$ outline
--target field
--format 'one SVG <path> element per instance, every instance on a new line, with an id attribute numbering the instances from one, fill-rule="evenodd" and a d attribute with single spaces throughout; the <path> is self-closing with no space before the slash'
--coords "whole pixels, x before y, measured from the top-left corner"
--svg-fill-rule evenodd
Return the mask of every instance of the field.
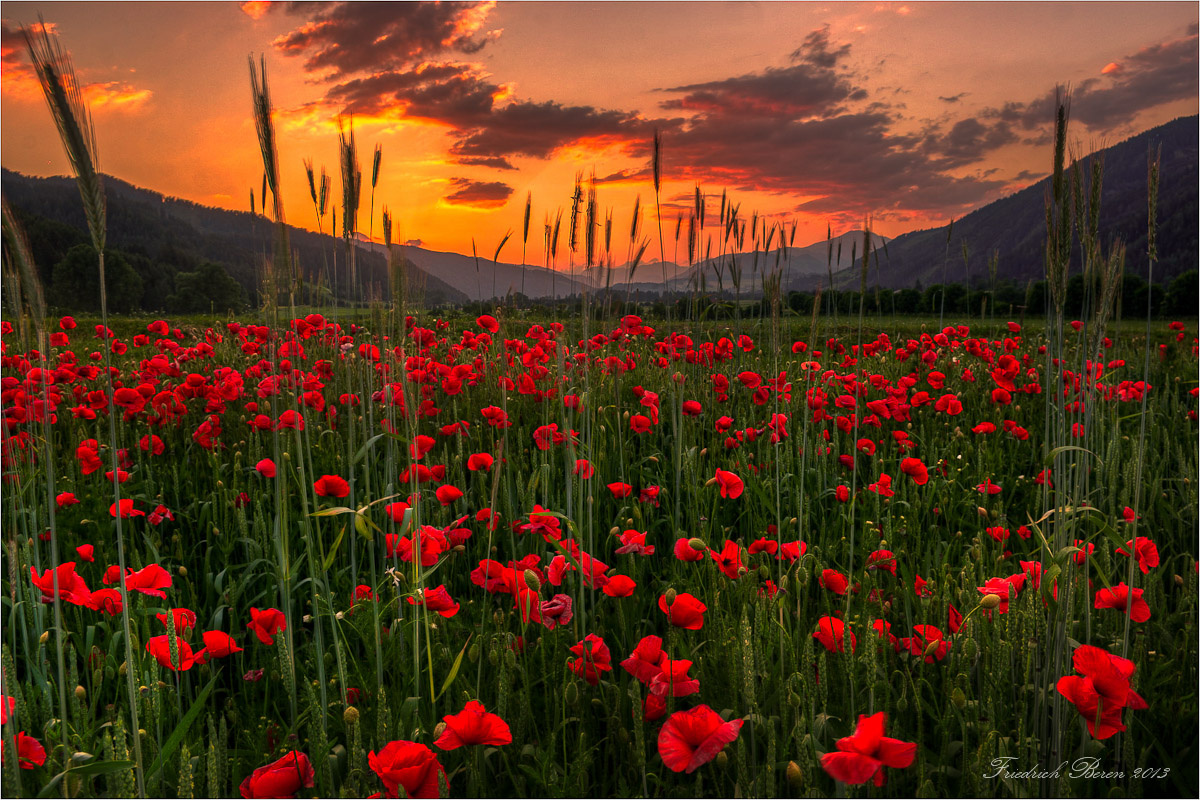
<path id="1" fill-rule="evenodd" d="M 260 315 L 228 322 L 114 319 L 111 339 L 94 319 L 4 322 L 3 783 L 10 796 L 762 796 L 1183 795 L 1197 791 L 1196 331 L 1191 323 L 950 319 L 779 317 L 715 324 L 662 319 L 530 319 L 509 308 L 477 318 L 377 310 L 367 315 Z"/>

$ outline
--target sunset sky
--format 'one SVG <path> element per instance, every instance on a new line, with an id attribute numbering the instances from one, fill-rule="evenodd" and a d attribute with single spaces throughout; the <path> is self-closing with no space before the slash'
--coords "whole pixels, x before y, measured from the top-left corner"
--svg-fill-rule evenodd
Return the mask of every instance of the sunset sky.
<path id="1" fill-rule="evenodd" d="M 248 211 L 251 188 L 258 195 L 262 169 L 251 109 L 247 55 L 264 55 L 275 109 L 284 204 L 288 223 L 317 229 L 302 162 L 309 157 L 333 175 L 333 197 L 340 200 L 337 116 L 351 116 L 367 183 L 373 147 L 382 144 L 383 160 L 375 202 L 374 234 L 381 239 L 380 207 L 392 210 L 401 242 L 470 253 L 472 238 L 489 257 L 508 229 L 517 231 L 502 260 L 517 261 L 526 193 L 533 194 L 528 261 L 541 264 L 544 219 L 569 206 L 576 172 L 596 176 L 599 208 L 613 212 L 617 261 L 623 260 L 635 197 L 641 195 L 646 233 L 654 226 L 650 150 L 655 129 L 661 131 L 666 255 L 670 261 L 676 215 L 689 209 L 697 184 L 709 196 L 710 226 L 723 188 L 743 210 L 798 224 L 797 246 L 859 226 L 866 215 L 885 236 L 937 225 L 1037 180 L 1047 172 L 1055 83 L 1072 86 L 1072 134 L 1081 154 L 1198 110 L 1196 3 L 439 3 L 3 3 L 2 164 L 41 177 L 70 171 L 18 32 L 42 16 L 71 55 L 94 114 L 101 170 L 142 187 L 209 205 Z M 363 189 L 358 228 L 369 229 L 369 184 Z"/>

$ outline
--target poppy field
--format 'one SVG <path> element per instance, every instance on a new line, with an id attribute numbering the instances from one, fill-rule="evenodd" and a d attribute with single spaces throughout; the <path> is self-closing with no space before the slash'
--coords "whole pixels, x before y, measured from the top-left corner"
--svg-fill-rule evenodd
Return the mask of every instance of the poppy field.
<path id="1" fill-rule="evenodd" d="M 374 309 L 209 322 L 132 319 L 3 322 L 3 784 L 9 796 L 325 797 L 1174 795 L 1197 791 L 1197 342 L 1194 322 L 975 318 L 958 325 L 907 319 L 763 318 L 723 323 L 641 318 L 538 320 L 511 308 L 475 317 Z"/>

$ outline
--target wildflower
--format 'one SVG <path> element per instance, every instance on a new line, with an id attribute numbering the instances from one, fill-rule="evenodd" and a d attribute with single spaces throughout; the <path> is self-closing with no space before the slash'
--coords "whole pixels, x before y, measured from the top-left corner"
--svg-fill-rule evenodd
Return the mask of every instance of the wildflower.
<path id="1" fill-rule="evenodd" d="M 273 608 L 262 610 L 253 607 L 250 609 L 252 618 L 251 622 L 246 626 L 251 629 L 262 643 L 268 645 L 275 645 L 274 634 L 287 629 L 287 623 L 284 614 L 279 610 Z"/>
<path id="2" fill-rule="evenodd" d="M 588 634 L 583 641 L 571 647 L 570 651 L 577 656 L 576 660 L 570 664 L 570 668 L 577 675 L 587 681 L 590 685 L 595 686 L 599 683 L 600 673 L 612 671 L 610 650 L 600 637 L 593 634 Z"/>
<path id="3" fill-rule="evenodd" d="M 470 745 L 490 745 L 497 746 L 511 744 L 512 736 L 510 729 L 506 722 L 496 714 L 487 712 L 483 704 L 476 700 L 469 700 L 461 712 L 443 717 L 446 726 L 444 731 L 432 744 L 443 750 L 451 750 Z"/>
<path id="4" fill-rule="evenodd" d="M 294 797 L 300 788 L 313 787 L 314 771 L 308 756 L 297 751 L 291 751 L 276 761 L 256 769 L 244 779 L 239 788 L 242 798 L 271 798 Z"/>
<path id="5" fill-rule="evenodd" d="M 744 482 L 736 474 L 717 468 L 715 474 L 715 478 L 720 487 L 720 493 L 721 497 L 731 499 L 736 499 L 741 496 L 744 490 Z"/>
<path id="6" fill-rule="evenodd" d="M 1132 550 L 1142 574 L 1147 574 L 1150 568 L 1158 566 L 1160 562 L 1157 547 L 1151 540 L 1145 537 L 1136 537 L 1136 545 L 1134 540 L 1127 541 L 1126 546 L 1129 550 L 1119 547 L 1116 551 L 1119 555 L 1129 556 Z"/>
<path id="7" fill-rule="evenodd" d="M 813 638 L 818 640 L 829 652 L 844 652 L 844 642 L 845 626 L 842 620 L 829 616 L 823 616 L 818 619 L 818 630 L 812 634 Z M 856 637 L 851 631 L 850 635 L 852 653 L 856 647 Z"/>
<path id="8" fill-rule="evenodd" d="M 707 611 L 706 605 L 689 593 L 677 593 L 672 601 L 668 602 L 666 593 L 659 597 L 658 604 L 660 610 L 667 615 L 668 621 L 672 625 L 689 630 L 701 630 L 704 622 L 703 614 Z"/>
<path id="9" fill-rule="evenodd" d="M 331 475 L 324 475 L 313 484 L 314 491 L 318 496 L 323 497 L 346 498 L 349 493 L 349 485 L 347 481 L 339 476 Z"/>
<path id="10" fill-rule="evenodd" d="M 1096 592 L 1094 607 L 1098 609 L 1105 608 L 1117 609 L 1124 612 L 1128 606 L 1130 619 L 1135 622 L 1144 622 L 1150 619 L 1151 614 L 1149 606 L 1142 596 L 1144 590 L 1136 588 L 1131 590 L 1123 581 L 1110 589 L 1101 589 Z M 1129 604 L 1129 598 L 1132 593 L 1132 605 Z"/>
<path id="11" fill-rule="evenodd" d="M 1124 708 L 1143 709 L 1148 707 L 1147 702 L 1130 687 L 1130 680 L 1137 668 L 1132 661 L 1111 654 L 1101 648 L 1081 644 L 1073 654 L 1073 668 L 1081 675 L 1063 676 L 1056 684 L 1057 691 L 1073 703 L 1085 722 L 1089 732 L 1094 738 L 1102 740 L 1126 729 L 1121 719 Z"/>
<path id="12" fill-rule="evenodd" d="M 704 764 L 710 761 L 728 744 L 736 739 L 744 722 L 741 718 L 727 722 L 708 706 L 703 704 L 685 711 L 679 711 L 671 715 L 660 731 L 658 739 L 659 754 L 666 766 L 673 771 L 691 773 Z"/>
<path id="13" fill-rule="evenodd" d="M 422 590 L 420 601 L 412 596 L 406 598 L 410 605 L 421 604 L 431 611 L 437 613 L 445 618 L 450 618 L 457 614 L 460 609 L 460 604 L 454 601 L 443 584 L 435 588 Z"/>
<path id="14" fill-rule="evenodd" d="M 830 776 L 843 783 L 862 784 L 872 780 L 875 786 L 880 787 L 886 783 L 885 767 L 906 768 L 911 765 L 916 755 L 917 745 L 883 736 L 886 720 L 885 712 L 879 712 L 871 716 L 860 715 L 854 735 L 837 740 L 837 752 L 826 753 L 821 760 L 821 766 Z"/>

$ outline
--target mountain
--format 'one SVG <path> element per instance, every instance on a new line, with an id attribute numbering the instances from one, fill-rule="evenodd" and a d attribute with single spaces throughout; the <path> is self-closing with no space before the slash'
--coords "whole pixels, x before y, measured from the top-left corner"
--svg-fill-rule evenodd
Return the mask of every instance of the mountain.
<path id="1" fill-rule="evenodd" d="M 1181 117 L 1081 159 L 1082 173 L 1088 176 L 1093 158 L 1104 159 L 1099 224 L 1100 241 L 1105 253 L 1115 239 L 1123 241 L 1127 248 L 1126 273 L 1146 278 L 1148 270 L 1147 245 L 1147 155 L 1161 147 L 1160 186 L 1158 196 L 1158 260 L 1153 278 L 1161 283 L 1197 266 L 1197 198 L 1200 143 L 1200 116 Z M 998 277 L 1021 283 L 1044 278 L 1045 200 L 1050 177 L 978 209 L 947 226 L 907 233 L 892 240 L 878 256 L 878 271 L 873 259 L 868 283 L 897 288 L 947 283 L 982 284 L 988 280 L 988 259 L 998 254 Z M 844 288 L 858 288 L 861 272 L 851 267 L 835 275 L 835 283 Z M 1072 272 L 1081 268 L 1076 247 Z M 963 258 L 963 244 L 969 251 L 966 263 Z"/>
<path id="2" fill-rule="evenodd" d="M 141 307 L 147 310 L 162 309 L 161 300 L 174 290 L 173 279 L 176 274 L 197 269 L 202 262 L 219 263 L 245 290 L 250 299 L 257 295 L 261 265 L 270 254 L 275 225 L 265 216 L 208 207 L 141 188 L 111 176 L 103 176 L 107 200 L 108 245 L 131 258 L 145 285 Z M 44 285 L 51 286 L 54 267 L 74 244 L 90 243 L 76 182 L 67 177 L 33 178 L 5 169 L 0 174 L 4 195 L 25 227 Z M 290 246 L 307 282 L 332 286 L 336 280 L 338 297 L 349 298 L 351 294 L 344 241 L 287 225 Z M 358 243 L 356 257 L 359 282 L 367 294 L 386 295 L 388 284 L 386 257 L 382 247 L 370 248 Z M 410 281 L 430 305 L 466 303 L 467 295 L 418 265 L 410 268 Z"/>

